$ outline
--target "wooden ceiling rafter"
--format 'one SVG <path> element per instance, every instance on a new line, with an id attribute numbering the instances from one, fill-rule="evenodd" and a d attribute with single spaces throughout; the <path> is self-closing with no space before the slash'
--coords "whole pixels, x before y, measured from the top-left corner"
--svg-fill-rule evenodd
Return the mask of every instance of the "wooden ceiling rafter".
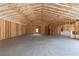
<path id="1" fill-rule="evenodd" d="M 72 22 L 73 19 L 76 20 L 74 19 L 78 18 L 78 14 L 79 16 L 78 11 L 79 10 L 73 9 L 74 7 L 68 4 L 54 3 L 50 4 L 46 3 L 35 4 L 37 3 L 33 4 L 29 4 L 31 3 L 27 4 L 19 3 L 19 5 L 16 3 L 8 4 L 10 3 L 7 4 L 0 4 L 0 9 L 1 7 L 0 11 L 0 13 L 1 11 L 0 16 L 4 18 L 9 18 L 10 16 L 10 19 L 16 19 L 14 20 L 19 21 L 25 23 L 26 21 L 26 24 L 34 22 L 34 21 L 37 22 L 40 20 L 42 23 L 47 23 L 60 22 L 57 24 L 69 23 L 67 22 Z M 66 20 L 65 22 L 63 21 Z M 71 18 L 72 20 L 70 20 Z M 63 23 L 60 23 L 61 22 Z"/>
<path id="2" fill-rule="evenodd" d="M 72 10 L 71 8 L 71 10 L 67 10 L 63 9 L 53 6 L 50 7 L 50 5 L 46 5 L 48 6 L 44 5 L 48 8 L 51 9 L 58 11 L 57 10 L 62 12 L 65 13 L 66 13 L 70 15 L 75 17 L 76 15 L 77 17 L 77 13 L 79 15 L 76 10 Z"/>
<path id="3" fill-rule="evenodd" d="M 66 12 L 61 10 L 62 10 L 57 8 L 56 6 L 55 8 L 52 7 L 51 9 L 50 7 L 47 6 L 44 7 L 50 10 L 50 11 L 53 11 L 67 16 L 75 17 L 76 15 L 75 14 L 72 14 L 70 12 Z M 57 9 L 56 8 L 57 8 Z"/>
<path id="4" fill-rule="evenodd" d="M 16 11 L 10 8 L 7 7 L 8 10 L 6 10 L 0 13 L 1 15 L 0 14 L 1 18 L 6 18 L 7 17 L 7 18 L 11 18 L 14 19 L 14 18 L 11 17 L 15 15 L 18 15 L 18 14 L 14 14 L 16 12 L 17 13 Z M 16 18 L 16 21 L 18 19 L 20 20 L 20 18 Z M 10 14 L 12 14 L 10 15 Z M 2 13 L 2 14 L 1 13 Z M 7 16 L 6 16 L 7 15 Z M 11 20 L 12 21 L 12 20 Z M 27 23 L 27 22 L 26 22 Z"/>
<path id="5" fill-rule="evenodd" d="M 50 11 L 51 11 L 55 13 L 55 12 L 57 13 L 59 14 L 57 15 L 62 14 L 64 13 L 60 13 L 58 10 L 58 12 L 55 10 L 49 10 L 47 7 L 46 9 L 45 7 L 43 8 L 47 10 L 47 8 L 49 12 Z M 69 17 L 71 15 L 68 15 L 64 14 Z M 34 10 L 37 11 L 41 9 L 36 10 L 38 9 Z M 73 17 L 72 15 L 71 18 Z"/>
<path id="6" fill-rule="evenodd" d="M 25 14 L 24 11 L 25 10 L 27 9 L 21 10 L 21 9 L 20 5 L 18 9 L 18 6 L 16 4 L 17 11 L 22 14 L 23 14 L 23 15 L 27 20 L 28 18 L 28 21 L 32 22 L 33 21 L 29 19 L 28 16 L 28 15 Z"/>
<path id="7" fill-rule="evenodd" d="M 56 12 L 51 12 L 45 9 L 44 11 L 51 14 L 56 16 L 56 15 L 60 17 L 61 16 L 66 17 L 72 19 L 71 17 L 64 15 L 61 14 Z"/>

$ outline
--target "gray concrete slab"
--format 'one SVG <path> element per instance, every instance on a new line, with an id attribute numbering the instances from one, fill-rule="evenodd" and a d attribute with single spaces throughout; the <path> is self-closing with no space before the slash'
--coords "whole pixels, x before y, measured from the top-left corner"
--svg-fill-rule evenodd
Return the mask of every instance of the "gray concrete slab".
<path id="1" fill-rule="evenodd" d="M 0 56 L 62 56 L 60 55 L 65 56 L 79 56 L 79 40 L 70 38 L 71 37 L 61 36 L 56 36 L 58 37 L 51 36 L 37 35 L 24 35 L 26 36 L 22 36 L 10 39 L 11 40 L 7 39 L 9 40 L 4 40 L 0 41 Z"/>

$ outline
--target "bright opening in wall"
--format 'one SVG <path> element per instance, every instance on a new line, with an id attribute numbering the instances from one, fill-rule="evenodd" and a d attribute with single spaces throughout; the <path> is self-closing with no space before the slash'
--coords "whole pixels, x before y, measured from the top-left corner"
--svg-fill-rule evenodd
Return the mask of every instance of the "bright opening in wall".
<path id="1" fill-rule="evenodd" d="M 38 27 L 36 27 L 34 32 L 35 33 L 31 35 L 35 36 L 39 36 L 40 35 L 39 31 L 40 33 L 40 28 Z"/>
<path id="2" fill-rule="evenodd" d="M 37 28 L 35 30 L 37 34 L 39 32 L 39 28 Z"/>

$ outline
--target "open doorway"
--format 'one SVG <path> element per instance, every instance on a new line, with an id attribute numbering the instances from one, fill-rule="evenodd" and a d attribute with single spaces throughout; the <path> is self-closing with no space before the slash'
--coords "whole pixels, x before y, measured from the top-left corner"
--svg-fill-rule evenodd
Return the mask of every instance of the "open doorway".
<path id="1" fill-rule="evenodd" d="M 72 38 L 74 38 L 74 33 L 73 35 L 74 31 L 73 33 L 74 29 L 74 25 L 72 24 L 66 24 L 62 26 L 61 29 L 61 35 L 66 36 Z"/>
<path id="2" fill-rule="evenodd" d="M 40 26 L 36 26 L 35 29 L 35 34 L 40 34 Z"/>
<path id="3" fill-rule="evenodd" d="M 37 26 L 34 28 L 34 34 L 33 35 L 35 36 L 40 35 L 40 26 L 35 25 Z"/>
<path id="4" fill-rule="evenodd" d="M 35 32 L 38 33 L 39 33 L 39 28 L 35 28 Z"/>

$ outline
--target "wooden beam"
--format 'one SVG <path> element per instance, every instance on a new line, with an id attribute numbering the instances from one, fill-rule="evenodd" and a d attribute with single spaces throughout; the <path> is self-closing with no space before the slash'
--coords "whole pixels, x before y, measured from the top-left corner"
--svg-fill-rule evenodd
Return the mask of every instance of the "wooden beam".
<path id="1" fill-rule="evenodd" d="M 74 24 L 74 38 L 76 38 L 76 21 Z"/>

